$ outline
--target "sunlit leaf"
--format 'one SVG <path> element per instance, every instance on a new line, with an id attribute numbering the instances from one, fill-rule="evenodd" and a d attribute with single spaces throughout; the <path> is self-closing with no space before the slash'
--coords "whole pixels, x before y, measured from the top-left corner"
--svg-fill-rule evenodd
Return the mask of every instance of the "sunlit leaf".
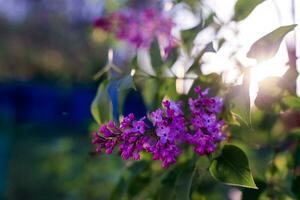
<path id="1" fill-rule="evenodd" d="M 225 120 L 226 123 L 230 125 L 241 126 L 241 124 L 238 119 L 238 117 L 235 113 L 231 112 L 228 108 L 229 107 L 225 105 L 223 115 L 222 115 L 224 120 Z"/>
<path id="2" fill-rule="evenodd" d="M 262 110 L 270 110 L 278 103 L 281 98 L 282 89 L 279 86 L 280 80 L 282 80 L 278 77 L 268 77 L 259 82 L 259 89 L 254 104 L 255 102 L 256 107 Z"/>
<path id="3" fill-rule="evenodd" d="M 214 159 L 211 164 L 209 169 L 212 176 L 223 183 L 229 185 L 239 186 L 249 188 L 257 189 L 254 181 L 252 175 L 249 165 L 248 159 L 245 153 L 239 148 L 233 145 L 226 145 L 222 150 L 221 155 Z"/>
<path id="4" fill-rule="evenodd" d="M 107 92 L 107 82 L 102 82 L 104 83 L 101 83 L 98 89 L 96 96 L 93 101 L 91 105 L 91 112 L 93 117 L 98 124 L 109 121 L 111 118 L 112 108 L 108 93 Z"/>
<path id="5" fill-rule="evenodd" d="M 236 21 L 239 21 L 244 19 L 253 11 L 256 6 L 264 1 L 265 0 L 238 0 L 236 4 L 234 9 L 235 11 L 234 18 L 232 18 Z"/>
<path id="6" fill-rule="evenodd" d="M 290 59 L 289 64 L 290 65 L 288 69 L 282 77 L 281 79 L 280 86 L 283 89 L 285 89 L 289 91 L 289 93 L 294 94 L 296 94 L 297 86 L 297 78 L 299 74 L 296 67 L 292 66 L 290 62 L 290 61 L 294 59 Z M 296 58 L 295 60 L 297 60 Z"/>
<path id="7" fill-rule="evenodd" d="M 282 26 L 267 34 L 255 42 L 251 47 L 248 53 L 247 52 L 247 57 L 256 59 L 259 62 L 272 58 L 277 52 L 283 39 L 285 35 L 294 29 L 297 25 L 293 24 L 293 25 Z"/>
<path id="8" fill-rule="evenodd" d="M 227 99 L 227 100 L 232 106 L 231 110 L 239 120 L 243 122 L 248 126 L 252 125 L 251 124 L 250 102 L 249 89 L 249 73 L 245 72 L 243 83 L 242 85 L 239 85 L 232 87 L 228 94 Z"/>

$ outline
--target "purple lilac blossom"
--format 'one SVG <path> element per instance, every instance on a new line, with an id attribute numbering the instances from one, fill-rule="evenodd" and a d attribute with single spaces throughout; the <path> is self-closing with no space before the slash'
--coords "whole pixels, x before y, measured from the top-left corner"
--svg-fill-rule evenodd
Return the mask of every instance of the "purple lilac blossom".
<path id="1" fill-rule="evenodd" d="M 125 160 L 131 158 L 135 160 L 140 160 L 140 152 L 144 151 L 152 154 L 154 160 L 162 160 L 162 167 L 166 168 L 175 163 L 177 158 L 181 153 L 180 144 L 185 143 L 190 144 L 194 146 L 194 150 L 199 156 L 211 154 L 216 151 L 218 143 L 226 138 L 222 130 L 224 126 L 224 121 L 218 119 L 217 115 L 221 112 L 223 104 L 222 98 L 216 97 L 208 97 L 208 90 L 202 91 L 200 87 L 196 87 L 195 91 L 199 96 L 195 99 L 189 98 L 188 104 L 191 114 L 186 118 L 182 109 L 183 103 L 166 100 L 162 102 L 163 108 L 159 108 L 149 114 L 150 118 L 151 126 L 146 125 L 145 120 L 146 116 L 139 120 L 134 120 L 134 115 L 130 114 L 122 119 L 118 128 L 113 121 L 101 126 L 98 132 L 94 135 L 92 143 L 97 145 L 96 151 L 101 152 L 103 151 L 108 154 L 112 153 L 115 147 L 118 147 L 122 158 Z"/>
<path id="2" fill-rule="evenodd" d="M 138 10 L 130 9 L 126 11 L 119 11 L 111 13 L 94 21 L 94 26 L 112 34 L 119 40 L 123 40 L 128 42 L 132 44 L 138 48 L 144 48 L 149 49 L 151 45 L 155 38 L 158 40 L 161 45 L 164 52 L 163 55 L 166 59 L 175 45 L 176 45 L 175 38 L 172 36 L 171 31 L 174 25 L 171 19 L 163 13 L 153 8 L 148 8 L 143 10 Z"/>
<path id="3" fill-rule="evenodd" d="M 198 98 L 194 99 L 190 98 L 189 101 L 189 106 L 191 113 L 191 124 L 192 130 L 196 133 L 192 134 L 188 134 L 186 138 L 188 143 L 195 145 L 194 151 L 200 155 L 210 154 L 214 152 L 217 147 L 217 143 L 225 139 L 225 135 L 222 132 L 222 128 L 224 125 L 224 120 L 217 120 L 217 114 L 220 113 L 223 105 L 222 99 L 218 97 L 207 97 L 208 90 L 202 91 L 199 86 L 193 90 L 198 94 Z"/>

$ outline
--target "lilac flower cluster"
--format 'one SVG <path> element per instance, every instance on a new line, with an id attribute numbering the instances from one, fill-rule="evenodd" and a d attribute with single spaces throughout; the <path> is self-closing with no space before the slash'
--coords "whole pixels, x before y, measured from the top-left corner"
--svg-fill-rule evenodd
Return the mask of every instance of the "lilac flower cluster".
<path id="1" fill-rule="evenodd" d="M 181 152 L 180 145 L 183 143 L 194 145 L 194 151 L 200 155 L 207 155 L 213 153 L 216 149 L 219 142 L 225 139 L 225 135 L 222 131 L 224 124 L 223 120 L 218 120 L 217 114 L 221 112 L 223 104 L 222 98 L 216 97 L 207 97 L 208 89 L 202 92 L 200 87 L 196 87 L 194 91 L 198 94 L 198 98 L 194 99 L 190 98 L 188 104 L 191 114 L 189 117 L 185 117 L 182 107 L 182 102 L 177 102 L 166 100 L 162 102 L 163 108 L 159 108 L 150 114 L 150 125 L 145 123 L 146 117 L 136 121 L 133 114 L 123 118 L 118 128 L 114 122 L 102 125 L 98 132 L 94 135 L 92 143 L 97 144 L 96 152 L 102 152 L 104 149 L 107 154 L 112 153 L 113 149 L 118 146 L 121 156 L 125 160 L 132 158 L 139 161 L 141 151 L 147 152 L 153 155 L 153 160 L 161 160 L 164 169 L 175 163 L 177 158 Z"/>
<path id="2" fill-rule="evenodd" d="M 151 44 L 156 37 L 163 48 L 165 55 L 167 56 L 175 44 L 175 40 L 171 33 L 172 28 L 174 24 L 170 18 L 157 10 L 152 8 L 148 8 L 143 10 L 136 10 L 130 9 L 126 11 L 122 11 L 114 12 L 108 15 L 98 19 L 94 21 L 94 26 L 103 30 L 110 33 L 113 33 L 117 39 L 126 41 L 132 44 L 137 47 L 150 48 Z"/>
<path id="3" fill-rule="evenodd" d="M 195 92 L 198 94 L 198 98 L 194 99 L 190 98 L 188 103 L 190 110 L 192 114 L 190 122 L 191 122 L 191 129 L 193 134 L 188 133 L 186 136 L 186 141 L 191 144 L 195 145 L 194 151 L 200 155 L 210 154 L 214 152 L 217 147 L 217 143 L 225 139 L 225 135 L 222 132 L 222 128 L 224 125 L 224 121 L 217 119 L 217 114 L 221 112 L 223 104 L 222 98 L 216 97 L 210 97 L 212 98 L 207 97 L 208 89 L 202 92 L 199 86 L 195 88 Z"/>

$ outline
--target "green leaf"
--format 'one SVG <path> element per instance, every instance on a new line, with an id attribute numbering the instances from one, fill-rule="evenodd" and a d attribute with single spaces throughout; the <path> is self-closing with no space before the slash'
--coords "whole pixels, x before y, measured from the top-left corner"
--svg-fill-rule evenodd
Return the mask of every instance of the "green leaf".
<path id="1" fill-rule="evenodd" d="M 281 78 L 277 77 L 267 77 L 259 82 L 259 88 L 255 102 L 254 102 L 257 108 L 268 111 L 274 109 L 277 103 L 279 103 L 283 92 L 281 87 L 280 86 L 279 87 Z"/>
<path id="2" fill-rule="evenodd" d="M 287 71 L 286 71 L 284 75 L 282 75 L 280 83 L 280 87 L 285 90 L 286 90 L 291 94 L 296 94 L 297 86 L 297 80 L 298 74 L 297 67 L 295 67 L 295 64 L 293 60 L 295 59 L 293 58 L 290 62 L 289 60 L 289 67 Z M 296 54 L 292 53 L 287 53 L 291 55 L 289 56 L 293 56 Z"/>
<path id="3" fill-rule="evenodd" d="M 149 110 L 153 110 L 157 108 L 158 104 L 159 106 L 161 102 L 158 102 L 161 100 L 158 98 L 159 84 L 157 80 L 158 79 L 152 78 L 145 78 L 142 83 L 142 87 L 141 91 L 143 95 L 143 97 L 147 106 Z M 148 86 L 151 85 L 151 87 Z"/>
<path id="4" fill-rule="evenodd" d="M 151 63 L 156 72 L 160 71 L 161 68 L 164 64 L 164 62 L 161 56 L 161 52 L 159 44 L 157 40 L 153 40 L 155 41 L 153 42 L 150 49 Z"/>
<path id="5" fill-rule="evenodd" d="M 175 199 L 175 192 L 174 190 L 176 181 L 178 174 L 177 172 L 179 169 L 175 167 L 176 168 L 174 168 L 168 172 L 163 176 L 161 181 L 162 187 L 158 189 L 157 198 L 159 200 L 171 200 Z"/>
<path id="6" fill-rule="evenodd" d="M 161 85 L 161 95 L 162 93 L 161 97 L 167 96 L 168 97 L 173 100 L 177 100 L 179 96 L 177 93 L 176 88 L 176 80 L 174 79 L 166 79 L 168 80 L 164 80 L 163 85 L 162 87 Z"/>
<path id="7" fill-rule="evenodd" d="M 253 11 L 256 6 L 264 1 L 265 0 L 238 0 L 236 4 L 235 5 L 235 12 L 234 19 L 235 21 L 239 21 L 244 19 Z"/>
<path id="8" fill-rule="evenodd" d="M 126 178 L 122 177 L 121 178 L 111 194 L 112 195 L 108 198 L 111 200 L 115 200 L 124 199 L 124 197 L 128 189 L 128 182 L 124 179 Z"/>
<path id="9" fill-rule="evenodd" d="M 295 128 L 290 131 L 292 132 L 289 132 L 288 137 L 291 139 L 296 140 L 300 140 L 300 128 L 298 127 L 299 128 Z M 299 150 L 299 165 L 300 163 L 300 147 L 298 144 Z"/>
<path id="10" fill-rule="evenodd" d="M 95 98 L 94 99 L 91 105 L 91 112 L 93 117 L 98 124 L 109 121 L 111 119 L 112 109 L 111 103 L 106 89 L 107 87 L 107 81 L 100 84 Z"/>
<path id="11" fill-rule="evenodd" d="M 142 188 L 139 188 L 137 192 L 135 189 L 136 185 L 134 185 L 134 182 L 138 182 L 142 176 L 142 175 L 145 171 L 147 172 L 151 171 L 149 169 L 149 165 L 150 164 L 145 161 L 139 161 L 141 162 L 136 162 L 134 163 L 123 171 L 122 175 L 118 183 L 112 192 L 109 199 L 112 200 L 129 199 L 127 198 L 131 195 L 135 195 L 139 192 L 141 192 Z M 145 182 L 139 186 L 137 187 L 143 187 L 145 186 Z M 148 179 L 147 184 L 149 181 Z"/>
<path id="12" fill-rule="evenodd" d="M 287 106 L 290 108 L 297 110 L 300 110 L 300 98 L 295 96 L 285 96 L 287 97 L 283 97 L 282 102 Z"/>
<path id="13" fill-rule="evenodd" d="M 237 85 L 231 88 L 225 100 L 225 103 L 229 103 L 232 105 L 231 112 L 236 114 L 235 115 L 236 119 L 240 120 L 248 126 L 252 125 L 251 124 L 251 118 L 250 105 L 249 86 L 249 73 L 247 68 L 244 74 L 243 84 L 241 85 Z"/>
<path id="14" fill-rule="evenodd" d="M 135 86 L 133 79 L 133 76 L 129 75 L 127 75 L 125 76 L 118 80 L 120 81 L 118 81 L 119 89 L 120 91 L 125 90 L 131 89 L 133 89 L 131 88 L 136 89 Z"/>
<path id="15" fill-rule="evenodd" d="M 182 169 L 179 174 L 176 181 L 175 188 L 175 193 L 176 199 L 181 200 L 189 200 L 190 198 L 190 194 L 193 178 L 196 170 L 195 169 L 195 165 L 193 161 L 190 161 L 180 168 Z"/>
<path id="16" fill-rule="evenodd" d="M 119 118 L 119 108 L 122 104 L 126 94 L 127 94 L 129 89 L 135 89 L 135 86 L 133 81 L 133 77 L 130 75 L 126 75 L 117 79 L 111 79 L 108 84 L 107 86 L 107 90 L 112 106 L 112 110 L 113 118 L 115 122 L 118 122 Z M 120 99 L 121 101 L 121 105 L 120 104 Z"/>
<path id="17" fill-rule="evenodd" d="M 110 12 L 116 11 L 122 8 L 123 6 L 124 8 L 125 1 L 114 0 L 110 0 L 112 1 L 107 1 L 109 2 L 105 3 L 105 11 Z"/>
<path id="18" fill-rule="evenodd" d="M 173 199 L 180 200 L 188 200 L 190 199 L 190 195 L 192 184 L 193 179 L 196 171 L 195 164 L 196 160 L 190 160 L 184 163 L 178 164 L 175 166 L 168 172 L 162 177 L 161 184 L 162 184 L 161 188 L 159 188 L 156 199 L 163 200 L 169 200 Z"/>
<path id="19" fill-rule="evenodd" d="M 294 29 L 297 25 L 293 24 L 293 25 L 282 26 L 267 34 L 255 42 L 251 47 L 248 53 L 247 52 L 247 57 L 256 59 L 259 62 L 272 58 L 277 52 L 283 39 L 285 35 Z"/>
<path id="20" fill-rule="evenodd" d="M 134 197 L 136 197 L 145 189 L 148 187 L 151 181 L 151 177 L 152 173 L 149 167 L 149 162 L 144 161 L 140 161 L 135 163 L 134 162 L 133 166 L 128 169 L 130 173 L 127 181 L 129 185 L 128 186 L 128 192 L 127 192 L 129 199 L 134 199 Z"/>
<path id="21" fill-rule="evenodd" d="M 228 185 L 239 186 L 249 188 L 258 189 L 253 179 L 251 171 L 249 165 L 248 159 L 245 153 L 239 148 L 233 145 L 225 145 L 220 156 L 219 156 L 213 160 L 209 168 L 210 173 L 215 179 L 220 181 Z"/>
<path id="22" fill-rule="evenodd" d="M 237 114 L 236 114 L 232 112 L 227 108 L 229 107 L 225 105 L 224 107 L 224 111 L 222 116 L 226 123 L 230 125 L 241 126 L 241 123 L 239 122 Z"/>

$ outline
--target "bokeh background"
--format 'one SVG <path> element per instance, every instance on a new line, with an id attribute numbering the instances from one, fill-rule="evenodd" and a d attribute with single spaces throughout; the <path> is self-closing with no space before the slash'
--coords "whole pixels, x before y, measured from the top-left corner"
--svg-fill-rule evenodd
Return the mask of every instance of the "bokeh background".
<path id="1" fill-rule="evenodd" d="M 92 159 L 89 153 L 94 149 L 90 144 L 90 127 L 93 122 L 90 112 L 90 105 L 98 87 L 92 77 L 106 62 L 105 47 L 94 40 L 91 24 L 93 20 L 103 12 L 105 2 L 101 0 L 96 1 L 80 0 L 73 1 L 65 0 L 61 1 L 35 0 L 0 0 L 0 7 L 0 199 L 98 199 L 110 193 L 110 186 L 117 174 L 100 174 L 103 169 L 116 167 L 117 160 L 108 160 L 103 165 L 99 159 Z M 110 6 L 116 6 L 113 1 Z"/>
<path id="2" fill-rule="evenodd" d="M 93 29 L 91 25 L 95 18 L 102 15 L 104 11 L 108 12 L 121 8 L 127 1 L 121 0 L 0 0 L 0 199 L 90 199 L 106 199 L 117 182 L 124 165 L 120 159 L 104 156 L 95 158 L 92 152 L 94 148 L 90 143 L 90 133 L 96 126 L 90 114 L 90 105 L 96 92 L 98 83 L 92 77 L 105 65 L 107 58 L 107 45 L 105 36 Z M 299 11 L 293 19 L 291 12 L 291 4 L 284 0 L 267 0 L 259 5 L 247 19 L 238 24 L 228 23 L 217 37 L 223 37 L 237 45 L 243 46 L 240 52 L 241 60 L 253 42 L 263 35 L 282 25 L 300 22 Z M 231 45 L 225 45 L 217 54 L 205 56 L 206 62 L 203 67 L 203 73 L 215 72 L 220 73 L 226 71 L 223 75 L 224 81 L 235 80 L 235 72 L 228 59 L 230 52 Z M 253 100 L 256 94 L 258 81 L 270 75 L 282 75 L 286 70 L 283 64 L 289 60 L 284 42 L 275 59 L 264 65 L 278 64 L 278 69 L 261 71 L 262 65 L 257 72 L 253 67 L 253 77 L 250 90 Z M 206 0 L 205 5 L 216 13 L 220 20 L 229 21 L 233 14 L 234 0 Z M 186 10 L 175 19 L 185 28 L 193 27 L 198 19 Z M 210 41 L 217 38 L 208 28 L 200 37 L 200 41 Z M 239 30 L 238 38 L 231 33 L 232 27 Z M 296 8 L 300 8 L 300 2 L 296 0 Z M 299 48 L 299 39 L 295 46 Z"/>

